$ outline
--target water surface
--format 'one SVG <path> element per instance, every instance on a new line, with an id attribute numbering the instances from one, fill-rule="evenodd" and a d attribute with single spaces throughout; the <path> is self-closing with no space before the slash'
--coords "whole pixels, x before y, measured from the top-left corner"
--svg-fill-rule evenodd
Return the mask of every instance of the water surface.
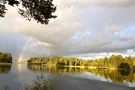
<path id="1" fill-rule="evenodd" d="M 12 90 L 22 89 L 28 87 L 33 87 L 33 83 L 34 85 L 35 81 L 38 81 L 37 76 L 39 76 L 43 75 L 46 81 L 47 79 L 51 85 L 52 84 L 53 88 L 54 86 L 54 90 L 69 90 L 68 87 L 70 87 L 70 90 L 72 89 L 72 90 L 77 88 L 79 90 L 85 90 L 93 88 L 93 90 L 98 90 L 98 87 L 97 89 L 96 85 L 99 85 L 99 87 L 102 90 L 102 87 L 100 87 L 102 84 L 102 86 L 108 84 L 109 87 L 107 88 L 112 87 L 118 90 L 119 87 L 121 87 L 125 89 L 125 90 L 129 90 L 131 89 L 127 87 L 135 87 L 135 73 L 132 71 L 121 71 L 117 70 L 99 69 L 95 69 L 81 68 L 77 68 L 73 67 L 71 68 L 65 67 L 67 68 L 61 67 L 47 67 L 39 65 L 35 65 L 19 64 L 14 64 L 10 65 L 0 65 L 0 90 L 3 90 L 5 86 L 8 86 Z M 90 85 L 95 85 L 95 88 L 94 87 L 90 87 Z M 98 81 L 99 83 L 99 84 L 97 83 Z M 110 89 L 107 90 L 111 90 L 111 88 Z M 66 87 L 68 88 L 65 88 Z"/>

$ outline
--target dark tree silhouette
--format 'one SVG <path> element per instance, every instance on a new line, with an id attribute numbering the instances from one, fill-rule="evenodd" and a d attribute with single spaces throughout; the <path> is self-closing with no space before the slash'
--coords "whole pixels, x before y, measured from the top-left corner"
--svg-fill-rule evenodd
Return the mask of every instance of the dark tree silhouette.
<path id="1" fill-rule="evenodd" d="M 49 20 L 53 18 L 55 19 L 57 16 L 52 14 L 56 11 L 56 6 L 54 6 L 53 2 L 52 4 L 53 0 L 0 0 L 0 17 L 4 17 L 6 13 L 7 10 L 6 7 L 7 4 L 11 6 L 17 5 L 17 6 L 21 4 L 22 8 L 19 8 L 18 11 L 19 14 L 26 19 L 30 21 L 32 20 L 36 20 L 36 21 L 41 23 L 44 24 L 48 24 Z"/>
<path id="2" fill-rule="evenodd" d="M 118 65 L 118 69 L 123 69 L 130 70 L 131 69 L 129 64 L 124 62 Z"/>

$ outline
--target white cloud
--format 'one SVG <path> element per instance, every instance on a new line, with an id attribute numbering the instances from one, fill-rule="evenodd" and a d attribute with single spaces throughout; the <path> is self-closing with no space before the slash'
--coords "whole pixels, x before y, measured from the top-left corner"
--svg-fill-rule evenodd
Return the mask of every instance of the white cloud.
<path id="1" fill-rule="evenodd" d="M 128 41 L 133 39 L 133 37 L 127 36 L 122 36 L 118 39 L 121 41 Z"/>
<path id="2" fill-rule="evenodd" d="M 66 55 L 92 53 L 113 52 L 124 50 L 133 49 L 135 48 L 135 38 L 133 37 L 135 34 L 134 32 L 133 34 L 134 28 L 133 29 L 129 31 L 129 29 L 125 30 L 125 28 L 129 28 L 134 26 L 135 24 L 135 5 L 134 7 L 135 1 L 131 0 L 82 0 L 65 0 L 67 1 L 61 0 L 55 0 L 54 3 L 58 6 L 56 14 L 59 17 L 55 19 L 50 21 L 50 22 L 47 26 L 39 24 L 33 21 L 29 22 L 23 19 L 18 15 L 11 9 L 9 10 L 10 14 L 6 13 L 8 14 L 6 18 L 1 21 L 0 20 L 0 24 L 5 24 L 0 26 L 1 30 L 0 31 L 6 31 L 26 35 L 35 39 L 34 43 L 30 44 L 27 48 L 27 52 L 32 52 L 36 53 L 37 52 L 41 55 Z M 128 35 L 127 33 L 123 32 L 128 32 Z M 126 6 L 131 6 L 129 7 Z"/>
<path id="3" fill-rule="evenodd" d="M 58 1 L 53 1 L 58 5 L 60 5 L 64 7 L 64 5 L 69 5 L 67 6 L 75 5 L 84 7 L 87 6 L 131 6 L 135 5 L 135 1 L 133 0 L 65 0 L 67 1 L 60 0 L 56 0 Z"/>
<path id="4" fill-rule="evenodd" d="M 108 28 L 108 32 L 113 33 L 119 32 L 121 29 L 115 26 L 112 26 Z"/>

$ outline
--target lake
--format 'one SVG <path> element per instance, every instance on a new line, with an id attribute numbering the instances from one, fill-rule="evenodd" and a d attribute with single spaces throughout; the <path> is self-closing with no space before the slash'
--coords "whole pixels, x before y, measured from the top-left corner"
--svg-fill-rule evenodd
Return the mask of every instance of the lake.
<path id="1" fill-rule="evenodd" d="M 71 67 L 73 68 L 63 67 L 47 67 L 40 65 L 18 64 L 6 65 L 6 64 L 4 65 L 0 65 L 0 90 L 4 90 L 4 88 L 10 88 L 10 90 L 22 90 L 27 87 L 30 88 L 36 83 L 34 82 L 40 82 L 38 76 L 43 76 L 46 81 L 48 81 L 49 85 L 51 85 L 52 86 L 54 90 L 95 90 L 133 90 L 133 89 L 135 86 L 135 73 L 132 71 L 113 70 L 103 69 L 95 69 L 83 68 L 79 68 Z"/>

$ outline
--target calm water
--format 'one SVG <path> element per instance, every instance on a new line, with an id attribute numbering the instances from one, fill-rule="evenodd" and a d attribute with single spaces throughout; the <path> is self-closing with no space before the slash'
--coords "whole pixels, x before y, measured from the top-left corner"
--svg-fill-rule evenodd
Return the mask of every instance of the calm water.
<path id="1" fill-rule="evenodd" d="M 131 71 L 122 71 L 114 70 L 96 69 L 90 69 L 84 68 L 86 69 L 80 68 L 71 68 L 53 67 L 45 67 L 40 65 L 36 65 L 18 64 L 14 64 L 10 65 L 0 65 L 0 90 L 3 90 L 5 86 L 11 87 L 9 88 L 12 90 L 17 90 L 18 88 L 20 89 L 28 87 L 32 87 L 35 81 L 38 81 L 37 76 L 43 75 L 46 80 L 51 81 L 51 83 L 55 83 L 56 82 L 58 78 L 55 78 L 56 76 L 60 78 L 61 81 L 57 82 L 58 83 L 62 83 L 63 85 L 62 81 L 65 81 L 67 76 L 73 78 L 85 78 L 85 80 L 94 80 L 103 81 L 108 83 L 112 83 L 121 84 L 124 86 L 122 87 L 135 87 L 135 73 Z M 70 82 L 70 79 L 67 79 L 69 80 L 65 82 Z"/>

